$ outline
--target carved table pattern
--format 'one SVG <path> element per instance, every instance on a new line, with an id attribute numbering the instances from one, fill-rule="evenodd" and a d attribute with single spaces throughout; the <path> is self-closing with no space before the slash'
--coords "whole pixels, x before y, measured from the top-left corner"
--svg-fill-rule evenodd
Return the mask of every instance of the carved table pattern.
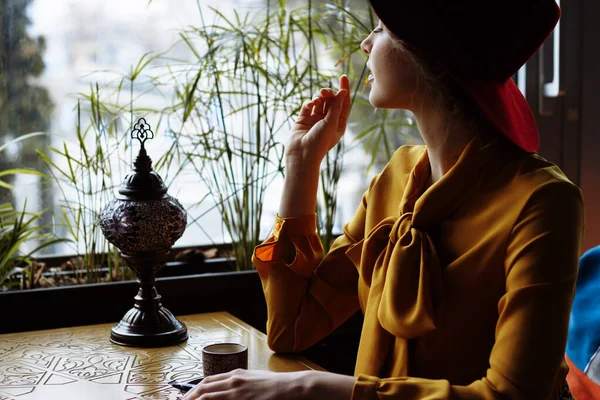
<path id="1" fill-rule="evenodd" d="M 109 324 L 0 335 L 0 400 L 60 399 L 113 400 L 175 400 L 181 393 L 167 384 L 171 380 L 188 381 L 202 376 L 201 352 L 203 347 L 211 343 L 230 342 L 241 343 L 248 346 L 248 368 L 281 372 L 305 370 L 309 369 L 324 370 L 301 356 L 275 354 L 267 347 L 265 335 L 230 314 L 222 312 L 177 317 L 188 327 L 189 337 L 188 341 L 175 346 L 159 348 L 137 348 L 117 346 L 109 341 L 110 330 L 114 324 Z"/>

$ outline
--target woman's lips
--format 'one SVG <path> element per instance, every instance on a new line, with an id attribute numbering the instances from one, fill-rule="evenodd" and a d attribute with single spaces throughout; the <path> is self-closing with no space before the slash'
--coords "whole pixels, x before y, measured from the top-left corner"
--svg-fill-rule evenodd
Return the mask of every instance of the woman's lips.
<path id="1" fill-rule="evenodd" d="M 369 83 L 373 82 L 374 78 L 372 74 L 371 73 L 368 77 L 368 81 Z"/>

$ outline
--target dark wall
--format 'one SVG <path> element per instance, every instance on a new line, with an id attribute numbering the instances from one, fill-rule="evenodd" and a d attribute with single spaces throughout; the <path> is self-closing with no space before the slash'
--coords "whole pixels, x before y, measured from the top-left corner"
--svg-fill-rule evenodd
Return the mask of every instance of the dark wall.
<path id="1" fill-rule="evenodd" d="M 581 101 L 581 130 L 582 134 L 581 155 L 581 186 L 584 196 L 586 216 L 586 228 L 584 242 L 584 251 L 600 244 L 600 2 L 596 0 L 583 0 L 582 45 L 582 60 L 581 71 L 583 83 Z"/>
<path id="2" fill-rule="evenodd" d="M 553 70 L 553 47 L 554 33 L 541 49 L 527 64 L 526 96 L 536 118 L 540 134 L 540 145 L 539 154 L 558 165 L 569 178 L 582 189 L 586 216 L 586 227 L 582 252 L 600 244 L 600 33 L 600 2 L 596 0 L 563 0 L 561 4 L 562 12 L 560 27 L 560 94 L 556 97 L 545 97 L 543 84 L 552 80 L 556 71 Z"/>

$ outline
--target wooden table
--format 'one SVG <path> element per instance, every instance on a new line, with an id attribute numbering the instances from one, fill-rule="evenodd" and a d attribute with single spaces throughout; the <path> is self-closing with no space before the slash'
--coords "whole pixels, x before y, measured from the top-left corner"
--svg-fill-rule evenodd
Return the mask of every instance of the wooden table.
<path id="1" fill-rule="evenodd" d="M 312 369 L 324 370 L 301 356 L 277 355 L 266 346 L 266 335 L 228 313 L 220 312 L 177 317 L 188 326 L 189 340 L 177 346 L 158 348 L 134 348 L 115 345 L 109 341 L 110 329 L 115 324 L 109 324 L 0 335 L 0 400 L 28 400 L 33 399 L 56 400 L 80 399 L 93 400 L 176 399 L 181 393 L 167 384 L 171 380 L 188 381 L 202 376 L 201 350 L 205 345 L 223 342 L 244 343 L 248 348 L 250 369 L 266 370 L 282 372 Z"/>

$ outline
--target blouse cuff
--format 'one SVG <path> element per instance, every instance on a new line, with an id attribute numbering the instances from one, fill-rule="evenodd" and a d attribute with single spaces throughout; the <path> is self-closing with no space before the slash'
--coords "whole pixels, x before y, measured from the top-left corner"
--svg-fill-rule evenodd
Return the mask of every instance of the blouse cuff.
<path id="1" fill-rule="evenodd" d="M 316 214 L 303 216 L 281 218 L 277 213 L 273 232 L 273 236 L 278 239 L 281 234 L 286 234 L 289 236 L 307 236 L 316 233 Z"/>
<path id="2" fill-rule="evenodd" d="M 354 400 L 378 400 L 377 391 L 380 380 L 379 378 L 363 374 L 359 374 L 356 382 L 353 388 L 351 399 Z"/>
<path id="3" fill-rule="evenodd" d="M 300 275 L 309 278 L 312 274 L 318 265 L 319 258 L 322 254 L 322 247 L 316 233 L 316 213 L 315 215 L 282 218 L 277 215 L 273 232 L 271 236 L 264 242 L 255 248 L 252 260 L 260 275 L 262 276 L 268 274 L 272 265 L 281 263 Z M 283 252 L 287 246 L 293 246 L 294 255 L 292 260 L 288 256 L 284 256 Z M 286 246 L 277 246 L 281 236 L 289 240 Z M 283 258 L 287 258 L 287 263 Z"/>

